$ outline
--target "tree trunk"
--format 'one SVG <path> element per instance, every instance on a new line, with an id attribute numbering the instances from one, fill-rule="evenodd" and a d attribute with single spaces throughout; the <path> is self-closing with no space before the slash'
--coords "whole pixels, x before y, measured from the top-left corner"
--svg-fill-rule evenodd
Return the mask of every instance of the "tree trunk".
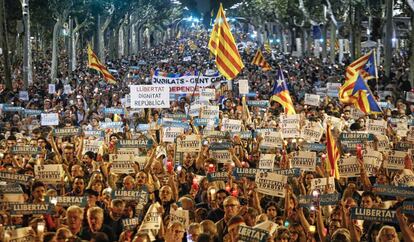
<path id="1" fill-rule="evenodd" d="M 54 83 L 56 78 L 57 78 L 58 57 L 58 40 L 61 23 L 62 20 L 59 18 L 56 22 L 54 26 L 53 32 L 52 49 L 52 58 L 51 77 L 51 82 Z"/>
<path id="2" fill-rule="evenodd" d="M 385 51 L 384 76 L 389 80 L 391 72 L 392 56 L 392 48 L 393 28 L 392 24 L 393 4 L 393 0 L 386 0 L 386 30 L 384 43 Z"/>
<path id="3" fill-rule="evenodd" d="M 5 14 L 5 9 L 4 0 L 0 0 L 0 31 L 2 38 L 2 46 L 4 66 L 5 79 L 4 82 L 5 85 L 7 90 L 12 90 L 11 70 L 10 66 L 8 42 L 7 25 Z"/>
<path id="4" fill-rule="evenodd" d="M 412 30 L 410 34 L 410 49 L 409 54 L 410 52 L 409 62 L 410 66 L 409 71 L 409 79 L 411 83 L 411 87 L 414 87 L 414 31 Z M 412 14 L 411 21 L 411 26 L 414 26 L 414 14 Z"/>
<path id="5" fill-rule="evenodd" d="M 129 54 L 129 29 L 130 25 L 129 24 L 125 24 L 123 27 L 123 39 L 124 43 L 123 48 L 123 55 L 128 56 Z"/>
<path id="6" fill-rule="evenodd" d="M 336 28 L 335 24 L 331 21 L 330 22 L 330 61 L 333 65 L 335 63 L 336 51 Z"/>
<path id="7" fill-rule="evenodd" d="M 355 11 L 355 25 L 354 29 L 355 33 L 355 54 L 356 58 L 355 59 L 359 58 L 361 55 L 361 23 L 362 21 L 361 16 L 361 12 L 359 9 Z"/>
<path id="8" fill-rule="evenodd" d="M 69 75 L 71 75 L 73 70 L 74 70 L 73 63 L 73 57 L 74 53 L 73 48 L 73 20 L 71 16 L 69 16 L 69 28 L 68 41 L 67 50 L 68 56 L 67 54 L 68 60 L 68 69 Z"/>

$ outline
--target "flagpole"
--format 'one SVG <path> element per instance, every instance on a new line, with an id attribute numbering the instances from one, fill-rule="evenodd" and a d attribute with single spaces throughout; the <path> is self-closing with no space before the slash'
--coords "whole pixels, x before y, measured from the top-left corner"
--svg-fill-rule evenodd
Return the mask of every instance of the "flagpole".
<path id="1" fill-rule="evenodd" d="M 377 95 L 380 95 L 378 94 L 379 92 L 379 87 L 378 72 L 376 60 L 376 51 L 374 48 L 373 52 L 374 58 L 372 59 L 374 59 L 375 75 L 377 87 L 376 90 L 377 88 Z"/>
<path id="2" fill-rule="evenodd" d="M 200 77 L 201 73 L 201 69 L 199 70 L 198 71 L 198 75 L 196 79 L 195 80 L 195 86 L 193 91 L 191 95 L 189 108 L 188 111 L 189 112 L 190 112 L 192 103 L 194 98 L 195 92 L 198 86 L 198 80 Z"/>

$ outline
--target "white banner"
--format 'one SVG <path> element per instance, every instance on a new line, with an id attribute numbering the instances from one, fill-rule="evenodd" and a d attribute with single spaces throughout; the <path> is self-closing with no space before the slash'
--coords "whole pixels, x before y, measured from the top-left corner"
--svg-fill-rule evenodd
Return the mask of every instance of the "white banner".
<path id="1" fill-rule="evenodd" d="M 162 138 L 163 142 L 169 142 L 174 143 L 176 138 L 177 137 L 182 134 L 184 133 L 184 128 L 180 127 L 165 127 L 167 128 L 163 128 L 163 136 Z"/>
<path id="2" fill-rule="evenodd" d="M 300 168 L 301 170 L 308 171 L 315 171 L 316 167 L 316 152 L 300 151 L 298 151 L 298 152 L 294 154 L 294 156 L 291 161 L 291 167 L 294 168 Z"/>
<path id="3" fill-rule="evenodd" d="M 160 85 L 164 86 L 169 87 L 170 93 L 179 94 L 189 94 L 193 93 L 196 86 L 196 79 L 197 81 L 197 88 L 195 93 L 199 93 L 201 87 L 207 87 L 214 83 L 219 82 L 224 78 L 221 76 L 215 76 L 211 77 L 207 76 L 200 76 L 198 79 L 198 76 L 190 76 L 172 77 L 168 77 L 158 76 L 154 75 L 152 79 L 152 85 Z"/>
<path id="4" fill-rule="evenodd" d="M 276 155 L 274 154 L 261 154 L 260 157 L 259 165 L 259 169 L 273 170 L 275 158 Z"/>
<path id="5" fill-rule="evenodd" d="M 159 85 L 130 85 L 131 107 L 134 108 L 169 108 L 170 106 L 169 97 L 170 99 L 170 93 L 168 87 Z"/>
<path id="6" fill-rule="evenodd" d="M 319 95 L 311 94 L 306 93 L 305 95 L 304 104 L 312 106 L 319 106 L 320 101 L 320 97 Z"/>
<path id="7" fill-rule="evenodd" d="M 55 126 L 59 125 L 59 117 L 57 113 L 41 113 L 41 125 L 44 126 Z"/>
<path id="8" fill-rule="evenodd" d="M 279 197 L 285 197 L 285 186 L 287 183 L 287 176 L 282 175 L 270 172 L 260 172 L 256 174 L 255 182 L 257 185 L 257 191 L 263 194 Z"/>

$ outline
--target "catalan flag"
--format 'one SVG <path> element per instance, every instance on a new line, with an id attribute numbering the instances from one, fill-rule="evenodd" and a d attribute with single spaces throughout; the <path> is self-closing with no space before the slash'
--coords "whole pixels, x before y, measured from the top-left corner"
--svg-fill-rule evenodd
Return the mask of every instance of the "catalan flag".
<path id="1" fill-rule="evenodd" d="M 356 98 L 354 103 L 355 107 L 356 107 L 366 114 L 377 113 L 381 113 L 382 111 L 375 99 L 371 91 L 366 82 L 362 77 L 360 73 L 355 81 L 355 85 L 352 92 L 352 96 Z"/>
<path id="2" fill-rule="evenodd" d="M 271 47 L 269 41 L 267 41 L 269 40 L 265 41 L 264 46 L 264 48 L 267 53 L 271 53 Z"/>
<path id="3" fill-rule="evenodd" d="M 243 63 L 237 48 L 235 41 L 231 32 L 230 27 L 227 21 L 222 4 L 221 4 L 216 17 L 215 22 L 210 38 L 208 46 L 210 50 L 215 57 L 216 65 L 221 74 L 229 80 L 234 79 L 241 71 L 244 67 Z"/>
<path id="4" fill-rule="evenodd" d="M 253 59 L 252 64 L 256 65 L 261 67 L 263 71 L 266 71 L 271 70 L 271 67 L 265 59 L 260 49 L 258 49 L 254 58 Z"/>
<path id="5" fill-rule="evenodd" d="M 270 100 L 273 100 L 281 104 L 284 108 L 285 114 L 296 114 L 288 89 L 286 83 L 284 79 L 283 71 L 279 68 L 277 75 L 277 79 L 274 84 Z"/>
<path id="6" fill-rule="evenodd" d="M 326 168 L 329 173 L 330 176 L 334 176 L 335 179 L 339 179 L 340 175 L 339 173 L 338 162 L 340 158 L 340 153 L 336 143 L 335 139 L 332 134 L 330 124 L 327 125 L 326 136 L 326 147 L 327 151 Z"/>
<path id="7" fill-rule="evenodd" d="M 94 69 L 101 73 L 105 80 L 106 81 L 110 84 L 115 84 L 117 83 L 115 78 L 113 76 L 108 70 L 100 61 L 96 55 L 93 51 L 90 45 L 88 45 L 88 67 L 92 69 Z"/>

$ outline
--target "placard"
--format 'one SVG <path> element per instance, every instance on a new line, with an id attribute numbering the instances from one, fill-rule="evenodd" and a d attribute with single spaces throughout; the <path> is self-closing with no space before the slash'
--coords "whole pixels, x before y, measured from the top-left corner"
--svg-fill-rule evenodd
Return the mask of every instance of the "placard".
<path id="1" fill-rule="evenodd" d="M 246 104 L 249 106 L 254 107 L 266 108 L 269 107 L 270 104 L 268 100 L 247 100 Z"/>
<path id="2" fill-rule="evenodd" d="M 82 129 L 79 127 L 66 127 L 64 128 L 59 128 L 53 129 L 53 135 L 56 137 L 61 137 L 74 136 L 78 136 L 82 133 Z"/>
<path id="3" fill-rule="evenodd" d="M 215 106 L 209 105 L 208 106 L 204 106 L 202 110 L 201 117 L 201 118 L 214 119 L 219 119 L 219 106 Z"/>
<path id="4" fill-rule="evenodd" d="M 396 211 L 387 209 L 383 209 L 365 208 L 357 207 L 355 208 L 351 208 L 351 218 L 354 219 L 360 220 L 377 222 L 384 223 L 398 223 L 398 221 L 395 216 L 396 215 Z"/>
<path id="5" fill-rule="evenodd" d="M 362 148 L 365 148 L 366 143 L 369 142 L 373 142 L 374 138 L 374 135 L 372 134 L 357 132 L 351 132 L 347 133 L 340 133 L 339 138 L 341 145 L 345 152 L 357 151 L 356 150 L 356 148 L 358 144 L 362 146 Z"/>
<path id="6" fill-rule="evenodd" d="M 48 94 L 55 94 L 56 92 L 56 85 L 54 84 L 48 84 Z"/>
<path id="7" fill-rule="evenodd" d="M 273 172 L 274 173 L 282 175 L 289 177 L 296 177 L 300 176 L 300 172 L 301 172 L 299 168 L 280 169 L 275 169 L 274 167 Z"/>
<path id="8" fill-rule="evenodd" d="M 316 152 L 303 151 L 300 151 L 296 152 L 291 160 L 291 167 L 298 168 L 305 171 L 315 171 L 316 167 Z"/>
<path id="9" fill-rule="evenodd" d="M 176 145 L 177 152 L 197 152 L 201 151 L 201 145 L 202 147 L 201 138 L 199 135 L 187 135 L 183 137 L 185 138 L 184 139 L 178 138 L 176 143 L 177 147 Z"/>
<path id="10" fill-rule="evenodd" d="M 27 155 L 35 155 L 41 153 L 41 151 L 40 147 L 34 147 L 30 145 L 16 145 L 11 148 L 11 152 L 12 154 Z"/>
<path id="11" fill-rule="evenodd" d="M 103 111 L 103 113 L 108 114 L 117 114 L 121 115 L 126 113 L 125 112 L 124 108 L 120 108 L 113 107 L 109 108 L 105 108 L 101 111 Z"/>
<path id="12" fill-rule="evenodd" d="M 215 100 L 216 95 L 215 90 L 214 88 L 204 88 L 200 89 L 200 101 L 204 101 Z"/>
<path id="13" fill-rule="evenodd" d="M 58 196 L 54 197 L 45 197 L 45 201 L 46 203 L 50 203 L 58 206 L 67 207 L 74 205 L 81 207 L 85 207 L 87 204 L 87 196 Z"/>
<path id="14" fill-rule="evenodd" d="M 57 113 L 41 113 L 41 125 L 44 126 L 55 126 L 59 125 L 59 117 Z"/>
<path id="15" fill-rule="evenodd" d="M 17 183 L 27 185 L 34 177 L 32 176 L 21 174 L 5 172 L 6 171 L 0 171 L 0 181 L 3 181 L 13 183 Z"/>
<path id="16" fill-rule="evenodd" d="M 133 157 L 132 155 L 118 154 L 110 154 L 109 156 L 109 160 L 112 164 L 111 168 L 111 172 L 115 173 L 116 174 L 130 174 L 135 172 L 134 165 Z"/>
<path id="17" fill-rule="evenodd" d="M 384 120 L 378 120 L 368 119 L 367 126 L 367 130 L 368 132 L 373 134 L 378 135 L 386 134 L 387 128 L 387 122 Z"/>
<path id="18" fill-rule="evenodd" d="M 158 213 L 158 209 L 161 205 L 157 202 L 158 203 L 151 204 L 151 205 L 148 210 L 138 231 L 156 229 L 160 229 L 160 224 L 162 220 L 161 215 L 162 214 Z"/>
<path id="19" fill-rule="evenodd" d="M 138 217 L 133 217 L 135 218 L 130 218 L 122 219 L 123 230 L 134 230 L 140 223 L 142 219 Z"/>
<path id="20" fill-rule="evenodd" d="M 210 172 L 208 173 L 207 174 L 207 178 L 209 182 L 220 181 L 227 181 L 229 178 L 229 174 L 226 172 Z"/>
<path id="21" fill-rule="evenodd" d="M 327 96 L 332 97 L 338 97 L 340 86 L 341 88 L 341 83 L 336 83 L 328 82 L 326 85 Z"/>
<path id="22" fill-rule="evenodd" d="M 222 122 L 221 131 L 238 132 L 240 132 L 241 128 L 241 125 L 242 121 L 240 120 L 231 119 L 223 118 Z"/>
<path id="23" fill-rule="evenodd" d="M 269 232 L 265 230 L 259 228 L 255 228 L 243 225 L 239 225 L 238 237 L 238 241 L 241 242 L 265 242 L 267 241 L 269 236 Z"/>
<path id="24" fill-rule="evenodd" d="M 325 191 L 327 185 L 329 190 L 335 189 L 335 184 L 334 177 L 330 177 L 328 178 L 316 178 L 311 180 L 311 190 L 315 190 L 317 189 L 321 191 Z"/>
<path id="25" fill-rule="evenodd" d="M 111 195 L 113 199 L 120 199 L 126 201 L 134 201 L 138 203 L 139 204 L 145 205 L 148 201 L 149 192 L 145 189 L 140 189 L 142 190 L 113 190 Z"/>
<path id="26" fill-rule="evenodd" d="M 410 102 L 414 102 L 414 92 L 409 91 L 411 92 L 406 92 L 406 101 Z"/>
<path id="27" fill-rule="evenodd" d="M 266 148 L 264 149 L 275 148 L 281 148 L 283 145 L 284 140 L 283 139 L 282 133 L 279 131 L 269 131 L 271 132 L 266 132 L 263 134 L 263 138 L 260 144 L 260 148 Z"/>
<path id="28" fill-rule="evenodd" d="M 414 198 L 414 187 L 398 186 L 386 185 L 378 184 L 374 184 L 373 191 L 375 194 L 383 196 L 401 197 L 404 198 Z"/>
<path id="29" fill-rule="evenodd" d="M 301 133 L 301 137 L 306 141 L 310 143 L 316 142 L 315 143 L 319 142 L 321 138 L 324 133 L 324 130 L 322 126 L 319 122 L 309 122 L 302 128 Z"/>
<path id="30" fill-rule="evenodd" d="M 138 139 L 134 139 L 130 140 L 131 139 L 123 140 L 119 140 L 117 144 L 117 148 L 149 148 L 152 146 L 153 142 L 153 140 L 151 139 L 147 139 L 146 137 L 142 137 Z"/>
<path id="31" fill-rule="evenodd" d="M 412 201 L 404 201 L 402 207 L 402 213 L 407 214 L 414 214 L 414 202 Z"/>
<path id="32" fill-rule="evenodd" d="M 357 159 L 355 156 L 351 156 L 343 159 L 340 159 L 338 163 L 338 168 L 340 176 L 343 177 L 347 178 L 352 177 L 359 177 L 360 175 L 360 167 L 358 163 Z"/>
<path id="33" fill-rule="evenodd" d="M 34 172 L 35 170 L 35 179 L 43 182 L 47 184 L 57 184 L 62 182 L 65 174 L 63 167 L 61 164 L 50 164 L 46 165 L 35 165 Z"/>
<path id="34" fill-rule="evenodd" d="M 400 170 L 404 169 L 405 165 L 405 157 L 407 156 L 407 152 L 401 151 L 397 151 L 393 150 L 388 152 L 388 159 L 383 160 L 384 168 L 395 170 Z"/>
<path id="35" fill-rule="evenodd" d="M 172 208 L 170 211 L 170 222 L 180 222 L 187 229 L 190 223 L 189 218 L 189 211 L 181 208 L 175 209 Z"/>
<path id="36" fill-rule="evenodd" d="M 241 178 L 245 177 L 248 178 L 255 179 L 256 175 L 260 170 L 261 169 L 251 168 L 246 168 L 236 167 L 232 169 L 233 173 L 233 176 L 238 180 Z"/>
<path id="37" fill-rule="evenodd" d="M 385 135 L 376 135 L 377 141 L 377 146 L 376 146 L 378 151 L 388 151 L 392 148 L 390 148 L 390 143 L 388 137 Z"/>
<path id="38" fill-rule="evenodd" d="M 23 101 L 29 101 L 29 95 L 27 91 L 19 91 L 19 99 Z"/>
<path id="39" fill-rule="evenodd" d="M 170 106 L 169 97 L 170 99 L 170 92 L 168 86 L 158 85 L 130 85 L 131 108 L 169 108 Z"/>
<path id="40" fill-rule="evenodd" d="M 261 154 L 260 157 L 259 165 L 259 169 L 263 169 L 272 171 L 273 169 L 276 155 L 274 154 Z"/>
<path id="41" fill-rule="evenodd" d="M 231 155 L 229 151 L 230 150 L 211 150 L 211 154 L 210 152 L 211 157 L 215 159 L 219 163 L 231 163 L 232 161 Z"/>
<path id="42" fill-rule="evenodd" d="M 96 154 L 98 153 L 100 148 L 102 147 L 103 143 L 103 141 L 101 140 L 83 140 L 83 149 L 82 154 L 85 154 L 87 152 L 92 152 Z"/>
<path id="43" fill-rule="evenodd" d="M 320 101 L 320 97 L 319 95 L 311 94 L 306 93 L 305 95 L 304 102 L 305 105 L 315 106 L 319 106 Z"/>
<path id="44" fill-rule="evenodd" d="M 257 185 L 257 191 L 263 194 L 279 197 L 285 197 L 285 186 L 287 183 L 287 176 L 282 175 L 270 172 L 261 172 L 256 174 L 256 177 L 255 182 Z"/>
<path id="45" fill-rule="evenodd" d="M 72 89 L 70 84 L 65 84 L 64 87 L 64 94 L 68 95 L 72 93 Z"/>
<path id="46" fill-rule="evenodd" d="M 229 138 L 228 132 L 213 130 L 203 130 L 203 138 L 209 138 L 222 139 Z"/>
<path id="47" fill-rule="evenodd" d="M 325 131 L 327 128 L 327 124 L 331 124 L 332 127 L 337 129 L 341 132 L 344 126 L 344 123 L 342 119 L 332 116 L 326 115 L 325 113 L 325 117 L 323 123 L 323 127 Z"/>
<path id="48" fill-rule="evenodd" d="M 331 206 L 337 205 L 340 199 L 341 195 L 340 193 L 333 193 L 331 194 L 320 194 L 318 198 L 319 200 L 319 205 L 322 206 L 326 206 L 333 205 Z M 311 195 L 307 195 L 303 196 L 304 195 L 299 195 L 298 197 L 298 201 L 299 207 L 311 207 L 315 198 Z"/>
<path id="49" fill-rule="evenodd" d="M 22 203 L 18 203 L 14 204 L 10 204 L 10 214 L 13 215 L 25 215 L 50 214 L 52 208 L 51 204 L 46 203 L 40 204 L 35 204 L 29 203 L 31 204 L 26 203 L 20 204 Z"/>
<path id="50" fill-rule="evenodd" d="M 249 93 L 249 89 L 248 80 L 244 79 L 240 79 L 239 81 L 238 79 L 239 85 L 239 94 L 241 95 L 245 95 Z"/>
<path id="51" fill-rule="evenodd" d="M 179 127 L 169 127 L 161 129 L 163 130 L 163 134 L 162 141 L 165 142 L 169 142 L 174 143 L 176 138 L 182 134 L 184 134 L 184 129 Z"/>

